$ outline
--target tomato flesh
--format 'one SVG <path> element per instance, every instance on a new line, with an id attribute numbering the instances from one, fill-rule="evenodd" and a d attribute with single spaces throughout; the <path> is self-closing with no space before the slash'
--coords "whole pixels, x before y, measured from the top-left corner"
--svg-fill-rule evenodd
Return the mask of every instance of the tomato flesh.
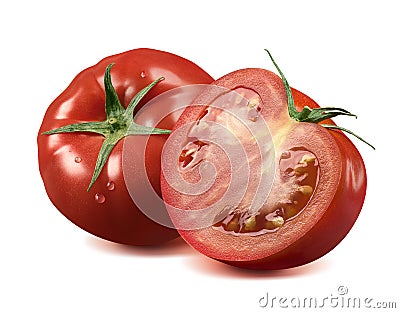
<path id="1" fill-rule="evenodd" d="M 256 269 L 278 269 L 302 265 L 321 257 L 335 247 L 346 235 L 353 225 L 361 209 L 365 195 L 366 183 L 365 168 L 361 157 L 354 145 L 343 133 L 326 129 L 317 124 L 296 122 L 288 116 L 287 98 L 280 78 L 271 72 L 259 69 L 245 69 L 231 73 L 216 81 L 214 85 L 234 92 L 222 91 L 219 95 L 207 90 L 197 98 L 193 105 L 187 108 L 178 121 L 166 145 L 172 145 L 182 153 L 175 163 L 169 162 L 163 167 L 161 183 L 162 193 L 173 222 L 179 226 L 180 216 L 177 209 L 195 212 L 213 204 L 219 205 L 219 211 L 214 217 L 214 223 L 198 229 L 178 229 L 182 237 L 195 249 L 212 258 L 235 266 Z M 319 106 L 311 99 L 293 88 L 293 95 L 297 108 L 307 106 L 314 108 Z M 273 145 L 273 149 L 262 143 L 266 133 L 265 129 L 250 131 L 253 124 L 263 119 L 268 126 Z M 180 192 L 181 180 L 196 186 L 201 182 L 206 183 L 209 188 L 203 192 Z M 240 169 L 248 167 L 250 175 L 235 175 L 233 163 Z M 219 109 L 212 106 L 219 98 L 226 102 Z M 207 177 L 206 165 L 211 163 L 215 171 Z M 266 171 L 273 180 L 263 183 L 262 176 Z M 185 135 L 179 133 L 185 126 L 194 124 Z M 263 195 L 267 189 L 262 189 L 267 182 L 271 184 L 270 192 Z M 221 125 L 231 133 L 226 135 L 218 129 Z M 242 95 L 245 100 L 235 101 L 234 94 Z M 239 145 L 244 152 L 244 158 L 239 158 Z M 218 142 L 213 142 L 216 137 L 211 134 L 218 132 Z M 236 194 L 240 194 L 240 202 L 233 199 Z M 262 204 L 254 207 L 254 202 L 260 202 L 262 198 Z M 232 196 L 225 199 L 226 193 Z M 265 164 L 259 160 L 268 160 Z"/>

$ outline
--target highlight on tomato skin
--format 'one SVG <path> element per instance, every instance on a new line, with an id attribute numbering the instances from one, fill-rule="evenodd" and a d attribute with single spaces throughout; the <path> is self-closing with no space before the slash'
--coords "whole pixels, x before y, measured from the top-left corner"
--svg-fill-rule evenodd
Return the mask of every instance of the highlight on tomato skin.
<path id="1" fill-rule="evenodd" d="M 144 154 L 145 146 L 138 146 L 143 138 L 156 137 L 146 148 L 149 152 L 147 156 L 145 169 L 154 190 L 151 195 L 143 192 L 142 197 L 161 196 L 160 185 L 160 156 L 163 145 L 177 119 L 177 115 L 172 115 L 162 124 L 163 129 L 154 129 L 159 126 L 154 123 L 155 109 L 135 115 L 146 103 L 161 93 L 177 87 L 194 84 L 207 84 L 212 82 L 213 78 L 196 64 L 179 56 L 167 52 L 151 49 L 136 49 L 108 57 L 78 74 L 67 88 L 51 103 L 46 112 L 37 136 L 39 169 L 48 197 L 57 209 L 69 220 L 87 232 L 104 239 L 118 243 L 130 245 L 155 245 L 164 243 L 180 236 L 176 230 L 159 224 L 149 218 L 138 208 L 128 192 L 123 172 L 122 158 L 124 142 L 128 137 L 138 141 L 134 151 Z M 165 104 L 160 110 L 174 110 Z M 141 189 L 141 183 L 135 183 L 135 188 Z M 141 121 L 142 125 L 136 124 L 134 118 Z M 132 153 L 132 159 L 139 155 Z"/>
<path id="2" fill-rule="evenodd" d="M 172 221 L 185 241 L 202 254 L 227 264 L 242 268 L 266 270 L 291 268 L 311 262 L 323 256 L 340 243 L 354 225 L 363 205 L 366 189 L 366 171 L 361 155 L 348 137 L 339 128 L 329 128 L 324 125 L 335 125 L 333 120 L 320 118 L 326 113 L 309 97 L 293 88 L 288 90 L 280 77 L 268 70 L 252 68 L 239 70 L 228 74 L 217 80 L 194 100 L 192 105 L 186 108 L 178 120 L 164 147 L 168 151 L 176 150 L 180 152 L 173 161 L 168 160 L 167 153 L 163 153 L 161 179 L 162 194 Z M 183 213 L 198 217 L 197 212 L 208 208 L 214 219 L 205 219 L 202 227 L 185 227 L 181 221 Z M 316 117 L 316 122 L 306 122 L 289 115 L 288 100 L 291 96 L 297 111 L 306 110 L 310 113 L 305 118 Z M 325 110 L 329 115 L 354 115 L 342 109 Z M 265 189 L 265 177 L 271 178 L 269 190 Z M 220 139 L 221 129 L 231 134 Z M 235 151 L 243 151 L 240 157 Z M 192 186 L 189 194 L 187 184 Z"/>

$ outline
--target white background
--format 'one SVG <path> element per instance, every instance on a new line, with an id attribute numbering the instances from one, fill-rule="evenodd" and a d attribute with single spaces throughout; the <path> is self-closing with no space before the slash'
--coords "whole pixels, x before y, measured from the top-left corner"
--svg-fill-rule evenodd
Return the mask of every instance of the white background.
<path id="1" fill-rule="evenodd" d="M 398 43 L 400 26 L 396 1 L 225 1 L 138 1 L 16 1 L 3 1 L 0 6 L 1 118 L 1 144 L 0 289 L 0 312 L 240 312 L 291 311 L 259 307 L 258 300 L 268 292 L 271 297 L 326 297 L 337 295 L 338 286 L 346 286 L 351 297 L 369 297 L 379 301 L 396 301 L 400 308 L 399 287 L 399 210 L 398 131 L 400 51 Z M 376 152 L 359 141 L 354 141 L 365 159 L 369 181 L 366 200 L 362 212 L 353 229 L 341 244 L 325 257 L 311 264 L 295 269 L 273 272 L 254 272 L 235 269 L 206 258 L 179 241 L 162 248 L 146 248 L 124 247 L 98 239 L 84 232 L 65 219 L 48 200 L 38 171 L 36 137 L 43 116 L 48 105 L 69 83 L 77 73 L 106 56 L 139 47 L 149 47 L 176 53 L 195 62 L 216 78 L 236 69 L 247 67 L 274 69 L 263 49 L 270 49 L 292 86 L 306 93 L 323 106 L 342 106 L 359 115 L 358 120 L 343 117 L 335 119 L 339 124 L 360 134 L 376 146 Z"/>

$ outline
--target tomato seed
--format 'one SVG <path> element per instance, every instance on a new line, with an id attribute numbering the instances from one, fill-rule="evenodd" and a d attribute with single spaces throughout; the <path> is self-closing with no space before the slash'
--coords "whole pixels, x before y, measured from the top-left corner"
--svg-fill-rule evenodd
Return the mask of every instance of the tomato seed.
<path id="1" fill-rule="evenodd" d="M 260 102 L 260 99 L 257 97 L 255 97 L 251 99 L 250 100 L 248 103 L 248 107 L 250 108 L 254 108 L 258 106 Z"/>
<path id="2" fill-rule="evenodd" d="M 304 174 L 305 172 L 305 167 L 303 166 L 296 166 L 293 170 L 296 176 L 299 176 Z"/>
<path id="3" fill-rule="evenodd" d="M 235 216 L 226 226 L 226 230 L 229 231 L 233 231 L 237 232 L 239 229 L 239 223 L 238 225 L 239 220 L 237 216 Z"/>
<path id="4" fill-rule="evenodd" d="M 311 186 L 305 185 L 303 186 L 298 187 L 298 191 L 300 191 L 303 195 L 307 195 L 308 196 L 312 194 L 313 190 L 313 188 Z"/>
<path id="5" fill-rule="evenodd" d="M 275 217 L 271 220 L 271 221 L 273 225 L 273 226 L 278 227 L 282 227 L 284 223 L 284 221 L 283 217 L 279 216 Z"/>
<path id="6" fill-rule="evenodd" d="M 302 164 L 311 164 L 315 162 L 316 157 L 311 155 L 305 154 L 302 158 L 299 163 Z"/>
<path id="7" fill-rule="evenodd" d="M 244 223 L 244 229 L 247 231 L 251 231 L 255 229 L 256 225 L 256 220 L 255 216 L 252 216 L 248 218 Z"/>

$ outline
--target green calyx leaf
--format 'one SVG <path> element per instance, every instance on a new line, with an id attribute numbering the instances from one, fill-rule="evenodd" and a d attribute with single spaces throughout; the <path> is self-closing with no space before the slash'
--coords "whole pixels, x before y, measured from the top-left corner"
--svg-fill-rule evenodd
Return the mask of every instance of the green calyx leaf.
<path id="1" fill-rule="evenodd" d="M 307 106 L 304 107 L 302 111 L 298 111 L 295 106 L 295 105 L 291 89 L 288 82 L 283 73 L 273 58 L 270 52 L 266 49 L 265 49 L 279 74 L 280 74 L 286 93 L 288 101 L 288 108 L 289 116 L 296 121 L 301 122 L 319 123 L 325 120 L 341 115 L 357 117 L 357 116 L 344 109 L 340 108 L 330 107 L 318 108 L 312 109 Z M 328 124 L 319 124 L 328 129 L 338 129 L 345 132 L 349 133 L 370 146 L 375 149 L 372 145 L 356 134 L 349 130 L 339 126 Z"/>
<path id="2" fill-rule="evenodd" d="M 104 77 L 105 94 L 106 98 L 105 104 L 106 120 L 98 122 L 87 122 L 72 124 L 53 129 L 42 133 L 42 135 L 48 135 L 64 133 L 79 132 L 84 132 L 95 133 L 104 136 L 104 141 L 98 155 L 92 178 L 87 190 L 89 191 L 99 176 L 112 150 L 119 140 L 127 136 L 134 135 L 167 134 L 171 133 L 170 130 L 148 127 L 135 123 L 133 119 L 133 113 L 135 108 L 145 95 L 156 85 L 165 78 L 161 77 L 148 85 L 137 93 L 133 98 L 126 109 L 122 105 L 114 88 L 111 81 L 111 76 L 110 72 L 113 64 L 110 64 L 106 69 Z"/>
<path id="3" fill-rule="evenodd" d="M 319 124 L 322 126 L 328 129 L 337 129 L 348 133 L 356 137 L 356 138 L 370 146 L 371 148 L 375 150 L 375 147 L 366 141 L 364 139 L 353 132 L 347 129 L 336 125 L 328 124 Z"/>

